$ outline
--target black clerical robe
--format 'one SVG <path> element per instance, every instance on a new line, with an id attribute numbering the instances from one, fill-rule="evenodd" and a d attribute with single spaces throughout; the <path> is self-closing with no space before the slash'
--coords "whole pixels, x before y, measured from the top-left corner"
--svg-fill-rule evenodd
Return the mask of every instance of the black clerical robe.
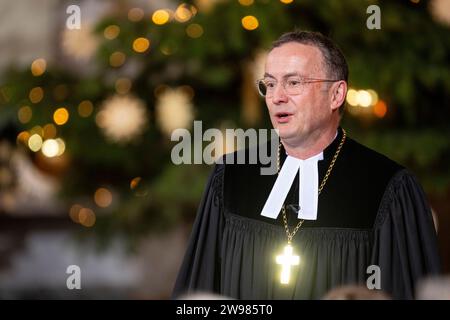
<path id="1" fill-rule="evenodd" d="M 438 273 L 440 269 L 436 238 L 431 212 L 424 193 L 415 177 L 406 169 L 384 156 L 347 137 L 327 183 L 319 196 L 317 220 L 304 222 L 292 242 L 295 252 L 301 256 L 301 265 L 292 267 L 292 277 L 289 285 L 280 284 L 280 266 L 275 263 L 275 255 L 280 254 L 287 241 L 281 213 L 276 220 L 259 215 L 278 175 L 260 175 L 260 164 L 217 164 L 210 176 L 193 228 L 185 257 L 174 288 L 174 296 L 193 291 L 212 292 L 237 299 L 321 299 L 330 289 L 347 284 L 366 284 L 367 278 L 374 272 L 367 273 L 368 265 L 380 266 L 381 289 L 398 299 L 411 299 L 414 295 L 415 285 L 421 277 Z M 322 180 L 342 137 L 342 129 L 339 128 L 337 137 L 323 152 L 324 159 L 318 162 L 319 182 Z M 286 199 L 285 204 L 298 204 L 298 174 Z M 287 218 L 292 229 L 298 223 L 296 213 L 290 213 Z M 281 162 L 287 157 L 283 149 Z"/>

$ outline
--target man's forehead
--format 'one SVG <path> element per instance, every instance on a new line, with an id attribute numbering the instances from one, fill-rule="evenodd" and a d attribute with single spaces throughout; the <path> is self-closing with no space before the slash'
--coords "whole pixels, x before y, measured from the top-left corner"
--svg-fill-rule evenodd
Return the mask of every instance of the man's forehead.
<path id="1" fill-rule="evenodd" d="M 293 42 L 274 48 L 268 55 L 265 66 L 266 72 L 279 72 L 283 73 L 290 72 L 313 72 L 321 68 L 321 51 L 316 47 Z"/>

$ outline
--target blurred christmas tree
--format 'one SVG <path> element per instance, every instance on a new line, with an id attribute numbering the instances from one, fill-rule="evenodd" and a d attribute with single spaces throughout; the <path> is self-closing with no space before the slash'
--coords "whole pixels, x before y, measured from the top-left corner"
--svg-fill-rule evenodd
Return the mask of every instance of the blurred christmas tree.
<path id="1" fill-rule="evenodd" d="M 344 124 L 353 137 L 400 162 L 417 173 L 429 193 L 447 192 L 450 184 L 449 151 L 450 46 L 449 11 L 441 1 L 436 0 L 430 5 L 417 1 L 346 1 L 238 0 L 197 0 L 147 12 L 141 8 L 129 6 L 123 1 L 94 26 L 85 25 L 79 30 L 63 30 L 60 45 L 68 63 L 50 63 L 38 57 L 27 70 L 10 70 L 0 90 L 0 127 L 15 126 L 18 148 L 26 149 L 36 166 L 57 178 L 62 186 L 61 192 L 73 220 L 106 232 L 123 231 L 134 237 L 152 230 L 159 230 L 194 215 L 209 169 L 205 166 L 192 165 L 176 166 L 170 160 L 171 147 L 170 134 L 176 128 L 191 128 L 193 119 L 203 120 L 203 128 L 271 127 L 253 83 L 262 74 L 264 55 L 271 42 L 287 31 L 297 28 L 319 31 L 331 37 L 342 48 L 350 66 L 350 88 Z M 381 30 L 366 28 L 367 7 L 376 3 L 381 9 Z M 89 65 L 88 72 L 80 72 L 79 64 Z"/>

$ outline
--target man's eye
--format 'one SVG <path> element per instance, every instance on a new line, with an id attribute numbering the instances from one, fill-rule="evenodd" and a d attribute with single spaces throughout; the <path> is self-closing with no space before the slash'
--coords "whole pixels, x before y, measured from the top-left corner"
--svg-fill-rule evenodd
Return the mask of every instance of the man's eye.
<path id="1" fill-rule="evenodd" d="M 289 80 L 287 83 L 289 87 L 295 87 L 299 86 L 301 82 L 297 80 Z"/>
<path id="2" fill-rule="evenodd" d="M 271 89 L 275 87 L 275 83 L 271 82 L 266 82 L 266 87 Z"/>

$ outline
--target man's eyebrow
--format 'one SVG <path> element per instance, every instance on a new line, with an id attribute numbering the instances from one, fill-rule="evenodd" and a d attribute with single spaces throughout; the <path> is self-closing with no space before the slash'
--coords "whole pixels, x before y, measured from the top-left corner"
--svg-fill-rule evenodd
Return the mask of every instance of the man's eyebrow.
<path id="1" fill-rule="evenodd" d="M 281 78 L 285 78 L 283 79 L 293 76 L 304 77 L 306 77 L 296 72 L 291 72 L 286 74 Z M 270 78 L 277 79 L 274 76 L 268 73 L 266 73 L 265 72 L 264 77 L 268 77 Z"/>
<path id="2" fill-rule="evenodd" d="M 264 73 L 264 78 L 268 77 L 271 78 L 275 79 L 276 78 L 272 75 L 268 73 Z"/>

